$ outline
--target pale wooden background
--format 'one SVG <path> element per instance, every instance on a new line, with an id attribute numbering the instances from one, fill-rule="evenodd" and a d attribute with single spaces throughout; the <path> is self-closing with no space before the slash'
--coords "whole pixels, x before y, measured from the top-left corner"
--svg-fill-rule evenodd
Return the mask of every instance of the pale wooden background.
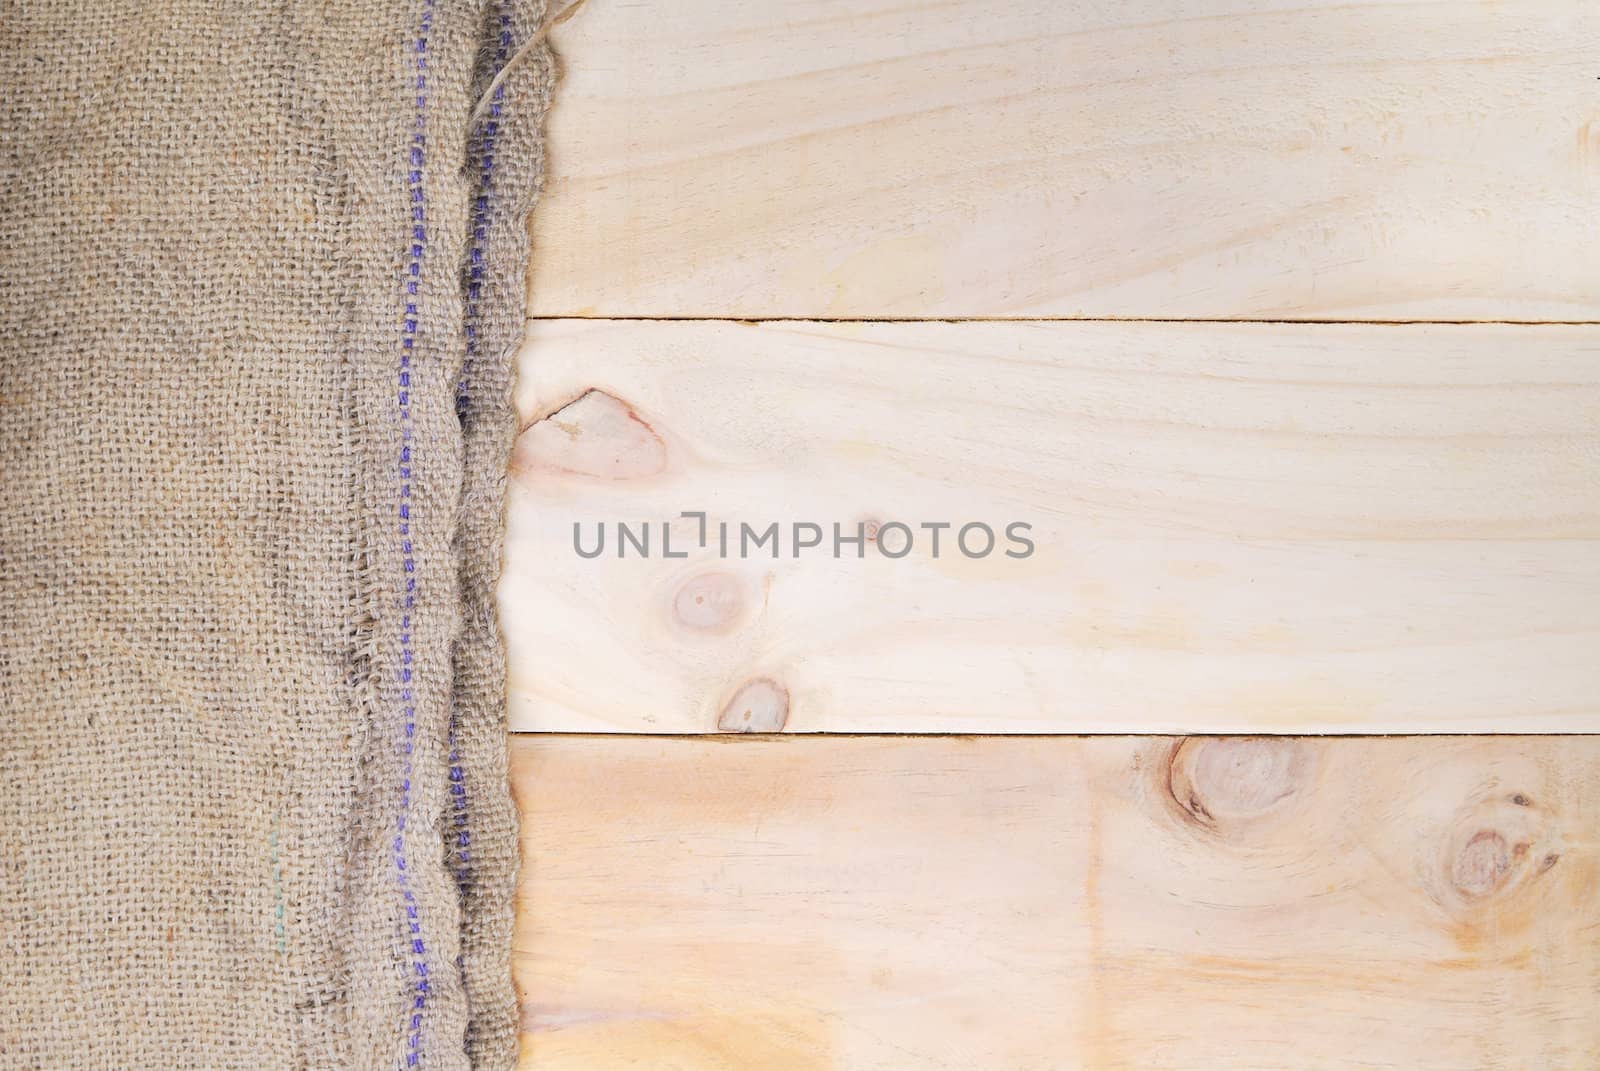
<path id="1" fill-rule="evenodd" d="M 526 869 L 514 957 L 523 995 L 524 1068 L 593 1071 L 652 1068 L 740 1071 L 1081 1068 L 1176 1071 L 1390 1068 L 1418 1071 L 1592 1069 L 1600 1060 L 1600 884 L 1595 831 L 1600 821 L 1600 738 L 1227 739 L 858 737 L 670 738 L 522 737 L 516 750 L 516 787 L 523 806 Z"/>
<path id="2" fill-rule="evenodd" d="M 783 727 L 793 731 L 1543 731 L 1600 727 L 1600 330 L 1590 326 L 1160 324 L 1059 322 L 859 323 L 554 320 L 532 324 L 517 397 L 528 426 L 513 457 L 504 623 L 511 647 L 512 725 L 525 730 L 709 732 L 746 683 L 770 679 L 789 695 Z M 1033 556 L 971 558 L 921 549 L 898 560 L 831 556 L 663 559 L 623 558 L 581 559 L 572 548 L 575 522 L 592 549 L 597 520 L 677 519 L 683 509 L 707 511 L 709 522 L 941 520 L 1032 523 Z M 694 545 L 698 521 L 678 520 L 676 548 Z"/>
<path id="3" fill-rule="evenodd" d="M 1600 7 L 1582 0 L 943 0 L 809 0 L 787 3 L 687 0 L 666 5 L 590 0 L 591 9 L 556 33 L 568 67 L 554 116 L 551 194 L 539 211 L 531 311 L 540 316 L 933 317 L 1042 316 L 1354 319 L 1594 320 L 1600 295 L 1594 207 L 1600 183 Z"/>
<path id="4" fill-rule="evenodd" d="M 553 34 L 566 72 L 551 120 L 550 182 L 538 215 L 503 588 L 525 857 L 516 945 L 526 1071 L 806 1069 L 1592 1069 L 1600 1060 L 1600 736 L 1600 682 L 1600 7 L 1572 0 L 1346 4 L 1318 0 L 678 3 L 591 1 Z M 1040 550 L 1030 560 L 578 560 L 571 522 L 667 520 L 686 508 L 733 521 L 1029 520 Z M 1568 733 L 1564 736 L 1129 737 L 1205 733 Z"/>

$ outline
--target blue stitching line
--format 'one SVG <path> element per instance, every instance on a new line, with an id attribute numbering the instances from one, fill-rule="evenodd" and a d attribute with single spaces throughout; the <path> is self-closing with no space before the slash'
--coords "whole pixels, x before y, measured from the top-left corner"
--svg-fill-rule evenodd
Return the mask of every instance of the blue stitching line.
<path id="1" fill-rule="evenodd" d="M 430 990 L 427 955 L 416 898 L 411 887 L 407 864 L 406 829 L 411 807 L 411 785 L 416 718 L 412 666 L 414 659 L 411 613 L 415 606 L 415 562 L 410 530 L 411 517 L 413 424 L 410 403 L 411 372 L 419 321 L 419 281 L 427 237 L 423 170 L 426 158 L 427 48 L 436 0 L 424 0 L 414 48 L 415 81 L 415 129 L 410 150 L 407 180 L 413 226 L 406 267 L 406 301 L 402 329 L 397 395 L 401 440 L 398 470 L 400 485 L 398 523 L 403 571 L 399 682 L 404 721 L 403 776 L 394 850 L 397 877 L 411 941 L 411 962 L 414 974 L 405 1067 L 419 1066 L 423 1013 Z"/>

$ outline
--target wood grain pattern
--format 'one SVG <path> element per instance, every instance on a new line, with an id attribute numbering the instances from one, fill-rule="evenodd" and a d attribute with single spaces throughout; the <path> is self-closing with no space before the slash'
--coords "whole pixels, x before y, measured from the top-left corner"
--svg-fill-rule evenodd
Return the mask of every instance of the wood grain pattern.
<path id="1" fill-rule="evenodd" d="M 526 425 L 513 458 L 502 609 L 510 647 L 512 724 L 520 730 L 683 732 L 785 728 L 790 731 L 1154 732 L 1592 731 L 1600 724 L 1600 329 L 1588 327 L 1095 324 L 1091 323 L 769 324 L 557 321 L 536 323 L 522 358 L 518 405 Z M 597 522 L 669 520 L 703 509 L 712 524 L 907 522 L 1031 522 L 1037 551 L 1026 560 L 944 553 L 933 558 L 924 532 L 904 559 L 813 554 L 730 558 L 692 548 L 698 522 L 678 519 L 672 535 L 686 559 L 644 558 L 582 560 L 572 549 L 575 522 L 591 548 Z"/>
<path id="2" fill-rule="evenodd" d="M 1239 0 L 1197 5 L 1155 0 L 1097 3 L 1048 0 L 810 0 L 781 4 L 704 0 L 658 5 L 596 0 L 554 34 L 566 74 L 550 124 L 551 180 L 537 217 L 530 307 L 543 316 L 920 317 L 1107 317 L 1594 320 L 1600 308 L 1600 260 L 1591 223 L 1600 213 L 1600 7 L 1570 0 L 1457 0 L 1449 3 Z"/>
<path id="3" fill-rule="evenodd" d="M 523 1071 L 868 1071 L 1133 1069 L 1483 1071 L 1587 1071 L 1600 1063 L 1600 738 L 1259 739 L 739 738 L 522 737 L 513 748 L 525 856 L 514 957 L 523 1017 Z"/>

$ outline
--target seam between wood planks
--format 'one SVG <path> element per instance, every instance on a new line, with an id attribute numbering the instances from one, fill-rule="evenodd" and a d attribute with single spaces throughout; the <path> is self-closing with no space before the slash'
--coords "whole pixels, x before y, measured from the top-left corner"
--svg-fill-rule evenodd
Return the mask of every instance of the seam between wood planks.
<path id="1" fill-rule="evenodd" d="M 565 314 L 528 316 L 527 322 L 593 321 L 598 322 L 663 322 L 759 324 L 763 323 L 926 324 L 994 323 L 1001 324 L 1056 323 L 1180 324 L 1213 325 L 1243 324 L 1284 326 L 1600 326 L 1600 320 L 1435 319 L 1304 319 L 1217 317 L 1052 317 L 1030 316 L 1004 317 L 885 317 L 751 316 L 712 315 L 698 316 Z"/>
<path id="2" fill-rule="evenodd" d="M 1567 731 L 1546 733 L 1513 731 L 1406 733 L 1363 732 L 1359 733 L 1233 731 L 1221 732 L 1195 731 L 1076 733 L 1072 732 L 994 733 L 919 731 L 839 731 L 811 730 L 764 733 L 728 732 L 670 733 L 631 730 L 612 732 L 508 729 L 510 738 L 541 738 L 609 740 L 622 738 L 693 742 L 775 741 L 801 738 L 862 739 L 897 739 L 918 738 L 952 740 L 1041 740 L 1148 739 L 1200 737 L 1210 738 L 1340 740 L 1435 740 L 1468 739 L 1533 740 L 1556 738 L 1600 737 L 1600 730 Z"/>

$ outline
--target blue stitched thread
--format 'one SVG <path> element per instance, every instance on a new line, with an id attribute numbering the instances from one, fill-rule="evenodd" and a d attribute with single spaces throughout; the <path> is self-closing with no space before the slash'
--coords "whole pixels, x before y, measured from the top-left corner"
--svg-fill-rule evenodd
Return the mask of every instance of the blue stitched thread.
<path id="1" fill-rule="evenodd" d="M 505 90 L 503 85 L 496 88 L 487 117 L 479 123 L 475 136 L 479 166 L 472 218 L 472 235 L 466 269 L 465 352 L 461 375 L 457 385 L 456 412 L 463 422 L 469 419 L 471 370 L 479 349 L 480 300 L 486 261 L 485 250 L 493 185 L 493 164 Z M 457 746 L 457 713 L 452 707 L 449 736 L 450 788 L 454 810 L 456 877 L 458 889 L 464 895 L 471 878 L 471 833 L 469 823 L 469 806 L 465 777 Z M 490 77 L 497 75 L 507 60 L 512 39 L 510 15 L 502 4 L 498 11 L 497 45 Z"/>
<path id="2" fill-rule="evenodd" d="M 415 606 L 415 562 L 410 531 L 413 427 L 410 400 L 412 358 L 418 333 L 421 265 L 427 240 L 424 188 L 427 91 L 427 46 L 436 0 L 424 0 L 415 43 L 415 129 L 410 150 L 407 183 L 412 209 L 412 238 L 407 259 L 406 302 L 403 319 L 397 393 L 401 439 L 398 470 L 400 482 L 398 524 L 403 570 L 399 681 L 404 721 L 402 786 L 394 849 L 397 878 L 409 930 L 413 982 L 405 1067 L 419 1065 L 423 1010 L 430 992 L 427 955 L 416 898 L 410 884 L 407 863 L 406 829 L 409 812 L 416 716 L 413 683 L 412 611 Z"/>
<path id="3" fill-rule="evenodd" d="M 281 956 L 286 955 L 285 909 L 279 853 L 279 830 L 281 823 L 281 816 L 275 816 L 274 825 L 269 838 L 270 860 L 274 890 L 274 933 L 277 954 Z"/>

